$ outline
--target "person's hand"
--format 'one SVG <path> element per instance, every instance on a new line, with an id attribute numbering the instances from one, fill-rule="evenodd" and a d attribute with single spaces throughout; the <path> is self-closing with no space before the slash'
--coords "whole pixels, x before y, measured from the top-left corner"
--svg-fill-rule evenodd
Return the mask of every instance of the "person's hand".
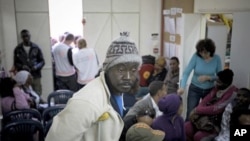
<path id="1" fill-rule="evenodd" d="M 37 69 L 34 65 L 31 69 L 31 71 L 36 71 Z"/>
<path id="2" fill-rule="evenodd" d="M 15 76 L 17 72 L 16 68 L 14 67 L 16 66 L 12 66 L 12 67 L 9 71 L 11 75 Z"/>
<path id="3" fill-rule="evenodd" d="M 202 75 L 198 77 L 198 81 L 201 82 L 209 81 L 211 79 L 210 76 L 204 75 Z"/>
<path id="4" fill-rule="evenodd" d="M 31 107 L 35 107 L 35 104 L 33 100 L 32 99 L 28 99 L 28 103 L 30 106 Z"/>
<path id="5" fill-rule="evenodd" d="M 142 122 L 148 124 L 150 127 L 153 122 L 153 120 L 150 116 L 146 115 L 145 116 L 141 116 L 137 117 L 137 122 Z"/>
<path id="6" fill-rule="evenodd" d="M 196 113 L 194 108 L 190 113 L 189 116 L 190 121 L 192 121 L 192 122 L 199 118 L 200 117 L 196 114 L 194 113 Z"/>
<path id="7" fill-rule="evenodd" d="M 184 89 L 183 88 L 179 88 L 177 91 L 177 94 L 182 95 L 184 93 Z"/>
<path id="8" fill-rule="evenodd" d="M 26 65 L 25 64 L 22 68 L 22 69 L 27 71 L 30 72 L 30 68 Z"/>

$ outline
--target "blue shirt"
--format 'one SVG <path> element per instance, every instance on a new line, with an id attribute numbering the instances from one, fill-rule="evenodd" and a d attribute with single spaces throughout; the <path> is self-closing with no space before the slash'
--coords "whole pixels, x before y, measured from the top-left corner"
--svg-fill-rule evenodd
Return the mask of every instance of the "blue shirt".
<path id="1" fill-rule="evenodd" d="M 195 53 L 192 57 L 188 65 L 184 71 L 180 85 L 181 88 L 185 88 L 187 81 L 192 70 L 194 71 L 191 83 L 200 88 L 204 89 L 208 89 L 213 87 L 214 85 L 214 81 L 208 81 L 202 82 L 198 81 L 199 76 L 206 75 L 210 76 L 213 79 L 211 80 L 215 80 L 217 73 L 222 70 L 221 60 L 219 56 L 215 54 L 214 55 L 209 61 L 205 61 L 202 57 L 200 57 Z"/>
<path id="2" fill-rule="evenodd" d="M 121 116 L 122 118 L 123 116 L 123 106 L 124 108 L 123 103 L 123 95 L 112 95 L 116 101 L 117 104 L 119 108 L 119 113 Z"/>

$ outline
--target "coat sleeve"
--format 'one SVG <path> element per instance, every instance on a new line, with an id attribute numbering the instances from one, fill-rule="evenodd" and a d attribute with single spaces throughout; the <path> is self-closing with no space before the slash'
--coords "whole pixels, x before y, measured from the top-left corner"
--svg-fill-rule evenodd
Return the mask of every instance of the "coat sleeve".
<path id="1" fill-rule="evenodd" d="M 80 141 L 84 140 L 82 139 L 86 131 L 94 125 L 100 115 L 97 113 L 100 113 L 97 108 L 94 104 L 87 101 L 80 100 L 76 99 L 72 100 L 71 98 L 68 103 L 64 110 L 59 113 L 58 115 L 53 118 L 53 122 L 51 127 L 47 135 L 45 140 L 48 141 Z"/>

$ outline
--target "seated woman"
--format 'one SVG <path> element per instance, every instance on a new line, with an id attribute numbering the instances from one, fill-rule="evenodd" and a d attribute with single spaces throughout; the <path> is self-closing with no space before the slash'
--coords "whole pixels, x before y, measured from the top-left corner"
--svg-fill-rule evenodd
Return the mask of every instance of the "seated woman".
<path id="1" fill-rule="evenodd" d="M 165 78 L 167 73 L 167 69 L 165 68 L 166 62 L 165 58 L 162 56 L 160 56 L 156 61 L 154 67 L 154 71 L 149 77 L 147 80 L 147 81 L 150 86 L 150 83 L 157 80 L 160 81 L 164 81 Z"/>
<path id="2" fill-rule="evenodd" d="M 28 94 L 33 100 L 35 104 L 34 106 L 33 104 L 33 108 L 37 108 L 39 104 L 40 100 L 40 98 L 37 93 L 33 90 L 31 85 L 32 83 L 32 79 L 33 81 L 31 74 L 27 71 L 23 70 L 18 72 L 17 72 L 14 78 L 17 83 L 17 84 L 21 89 L 24 93 Z"/>
<path id="3" fill-rule="evenodd" d="M 179 59 L 176 57 L 172 57 L 170 60 L 170 70 L 169 70 L 165 79 L 164 82 L 167 83 L 168 87 L 167 89 L 168 94 L 175 93 L 177 93 L 177 91 L 179 87 L 178 82 L 179 84 Z"/>
<path id="4" fill-rule="evenodd" d="M 0 85 L 0 93 L 2 98 L 1 101 L 2 112 L 4 116 L 7 113 L 15 110 L 28 109 L 30 108 L 30 104 L 32 103 L 32 99 L 28 96 L 30 95 L 25 94 L 20 88 L 16 86 L 16 81 L 11 78 L 5 78 L 1 80 Z"/>
<path id="5" fill-rule="evenodd" d="M 185 127 L 187 139 L 189 141 L 200 141 L 204 138 L 206 138 L 209 136 L 215 137 L 218 133 L 220 130 L 218 125 L 220 125 L 222 114 L 224 111 L 226 106 L 235 98 L 237 90 L 239 90 L 233 85 L 232 84 L 233 78 L 233 74 L 232 70 L 228 69 L 216 73 L 218 78 L 216 81 L 216 86 L 211 91 L 199 104 L 191 113 L 190 116 L 190 121 L 189 121 L 185 123 Z"/>
<path id="6" fill-rule="evenodd" d="M 159 101 L 158 104 L 159 109 L 163 112 L 163 115 L 160 116 L 155 119 L 152 124 L 152 128 L 155 129 L 160 130 L 165 132 L 165 137 L 163 141 L 186 141 L 185 137 L 184 124 L 184 120 L 181 116 L 181 115 L 183 108 L 182 98 L 179 95 L 175 94 L 168 94 Z"/>

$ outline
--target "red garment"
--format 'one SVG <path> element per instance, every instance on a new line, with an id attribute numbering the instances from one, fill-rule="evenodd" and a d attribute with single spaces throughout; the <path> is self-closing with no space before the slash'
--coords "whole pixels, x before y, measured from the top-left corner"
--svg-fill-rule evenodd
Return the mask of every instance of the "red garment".
<path id="1" fill-rule="evenodd" d="M 207 105 L 215 96 L 216 98 L 216 94 L 218 91 L 218 89 L 214 88 L 201 102 L 196 108 L 196 113 L 198 114 L 213 115 L 222 113 L 227 105 L 228 104 L 231 102 L 233 94 L 237 91 L 237 88 L 234 86 L 229 86 L 231 87 L 226 90 L 221 98 L 213 104 L 209 105 Z"/>
<path id="2" fill-rule="evenodd" d="M 151 74 L 152 74 L 154 70 L 154 66 L 151 64 L 142 64 L 140 71 L 139 69 L 140 81 L 140 86 L 143 87 L 147 87 L 148 85 L 147 80 Z"/>

